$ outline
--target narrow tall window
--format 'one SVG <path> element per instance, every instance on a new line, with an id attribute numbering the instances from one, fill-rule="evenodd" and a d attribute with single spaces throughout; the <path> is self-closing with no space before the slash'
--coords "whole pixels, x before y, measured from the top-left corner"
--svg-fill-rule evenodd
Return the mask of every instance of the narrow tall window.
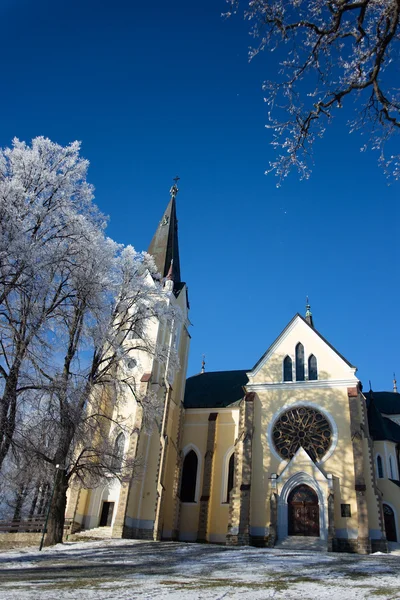
<path id="1" fill-rule="evenodd" d="M 382 459 L 380 455 L 378 455 L 377 458 L 377 464 L 378 474 L 378 478 L 384 478 L 384 474 L 383 467 Z"/>
<path id="2" fill-rule="evenodd" d="M 389 463 L 390 477 L 393 481 L 395 479 L 394 474 L 392 458 L 390 455 L 389 459 Z"/>
<path id="3" fill-rule="evenodd" d="M 296 354 L 296 381 L 304 381 L 304 348 L 302 344 L 298 343 L 296 347 L 295 356 Z"/>
<path id="4" fill-rule="evenodd" d="M 309 356 L 308 363 L 308 379 L 311 380 L 316 380 L 318 379 L 317 366 L 317 361 L 316 357 L 312 354 Z"/>
<path id="5" fill-rule="evenodd" d="M 181 487 L 180 498 L 182 502 L 195 502 L 196 486 L 197 477 L 198 461 L 197 455 L 194 450 L 190 450 L 184 459 L 182 473 L 182 478 Z"/>
<path id="6" fill-rule="evenodd" d="M 112 469 L 117 471 L 121 469 L 124 455 L 125 441 L 125 437 L 123 433 L 120 433 L 117 437 L 115 441 L 113 454 L 112 459 Z"/>
<path id="7" fill-rule="evenodd" d="M 284 360 L 283 366 L 284 374 L 284 381 L 292 381 L 293 377 L 292 370 L 292 359 L 288 356 L 286 356 Z"/>
<path id="8" fill-rule="evenodd" d="M 227 489 L 226 502 L 229 503 L 230 501 L 230 495 L 233 488 L 234 482 L 234 454 L 233 452 L 229 460 L 228 470 Z"/>

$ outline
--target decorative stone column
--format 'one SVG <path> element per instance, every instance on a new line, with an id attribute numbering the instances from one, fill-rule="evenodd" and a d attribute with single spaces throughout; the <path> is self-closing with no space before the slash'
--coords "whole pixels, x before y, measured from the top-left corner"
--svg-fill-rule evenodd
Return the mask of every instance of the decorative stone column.
<path id="1" fill-rule="evenodd" d="M 167 463 L 167 452 L 168 446 L 167 429 L 172 392 L 172 388 L 170 386 L 165 397 L 164 411 L 160 434 L 160 448 L 156 483 L 157 481 L 157 498 L 155 510 L 155 517 L 153 533 L 153 540 L 160 540 L 162 535 L 163 516 L 165 489 L 164 482 L 166 465 Z"/>
<path id="2" fill-rule="evenodd" d="M 371 550 L 371 546 L 369 537 L 368 508 L 366 494 L 366 486 L 364 474 L 363 440 L 361 428 L 359 401 L 359 390 L 356 387 L 347 389 L 350 413 L 350 426 L 353 450 L 355 481 L 355 489 L 357 505 L 358 525 L 358 534 L 356 551 L 361 554 L 368 554 Z"/>
<path id="3" fill-rule="evenodd" d="M 334 494 L 333 490 L 329 492 L 328 501 L 328 533 L 327 548 L 328 552 L 332 552 L 334 543 L 335 536 L 334 513 Z"/>
<path id="4" fill-rule="evenodd" d="M 205 456 L 202 493 L 200 500 L 199 518 L 198 527 L 198 533 L 197 542 L 206 542 L 207 540 L 210 497 L 212 486 L 213 463 L 216 437 L 216 425 L 218 413 L 210 413 L 208 421 L 208 428 L 206 452 Z"/>
<path id="5" fill-rule="evenodd" d="M 382 495 L 377 485 L 376 469 L 375 464 L 373 446 L 373 442 L 369 434 L 368 418 L 365 398 L 360 389 L 358 399 L 364 433 L 364 439 L 363 441 L 367 448 L 367 455 L 366 459 L 368 464 L 369 478 L 369 482 L 372 487 L 376 504 L 375 504 L 378 516 L 379 527 L 381 534 L 381 539 L 371 539 L 371 552 L 388 552 L 388 546 L 385 529 L 383 512 Z"/>
<path id="6" fill-rule="evenodd" d="M 278 500 L 277 493 L 273 491 L 270 496 L 270 518 L 269 533 L 267 543 L 267 547 L 274 547 L 277 539 L 277 522 Z"/>
<path id="7" fill-rule="evenodd" d="M 181 504 L 179 495 L 180 491 L 181 478 L 183 462 L 182 449 L 183 426 L 184 418 L 184 412 L 183 403 L 181 403 L 179 407 L 178 426 L 176 438 L 176 444 L 177 452 L 173 486 L 173 520 L 171 536 L 172 540 L 178 540 L 180 523 Z"/>
<path id="8" fill-rule="evenodd" d="M 230 512 L 229 519 L 228 532 L 226 540 L 227 545 L 249 545 L 250 541 L 250 512 L 251 490 L 252 460 L 252 446 L 254 419 L 254 405 L 255 393 L 251 392 L 246 394 L 240 406 L 240 427 L 239 436 L 235 450 L 235 458 L 236 470 L 235 485 L 231 495 Z"/>

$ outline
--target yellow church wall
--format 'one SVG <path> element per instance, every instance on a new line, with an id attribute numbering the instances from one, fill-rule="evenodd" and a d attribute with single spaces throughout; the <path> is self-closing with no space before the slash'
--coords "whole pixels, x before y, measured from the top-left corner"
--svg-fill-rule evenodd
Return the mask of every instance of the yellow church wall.
<path id="1" fill-rule="evenodd" d="M 255 406 L 255 424 L 253 442 L 252 501 L 251 510 L 251 522 L 253 527 L 267 527 L 270 521 L 269 506 L 267 499 L 271 490 L 271 477 L 273 473 L 281 474 L 288 463 L 277 457 L 271 449 L 269 438 L 274 422 L 280 414 L 292 406 L 302 404 L 310 405 L 325 412 L 335 424 L 333 442 L 336 446 L 331 456 L 320 463 L 320 469 L 325 475 L 332 474 L 334 482 L 336 499 L 335 504 L 335 527 L 353 532 L 357 529 L 357 506 L 354 488 L 355 482 L 353 452 L 350 430 L 350 417 L 348 405 L 347 388 L 334 387 L 330 388 L 312 388 L 307 381 L 302 386 L 298 385 L 291 390 L 289 383 L 284 389 L 266 389 L 258 391 Z M 341 518 L 340 503 L 351 504 L 352 518 Z"/>
<path id="2" fill-rule="evenodd" d="M 204 456 L 206 451 L 208 427 L 208 421 L 209 411 L 202 412 L 186 410 L 183 431 L 182 444 L 183 456 L 193 448 L 198 456 L 198 473 L 196 487 L 195 503 L 191 503 L 181 502 L 180 525 L 179 539 L 186 541 L 194 541 L 197 537 L 200 499 L 203 482 Z"/>
<path id="3" fill-rule="evenodd" d="M 239 412 L 239 408 L 233 409 L 219 409 L 216 430 L 216 439 L 213 464 L 212 483 L 212 491 L 210 501 L 210 508 L 208 524 L 208 541 L 213 542 L 224 542 L 227 532 L 229 516 L 229 503 L 226 502 L 226 496 L 228 473 L 228 462 L 234 448 L 234 444 L 238 434 Z"/>
<path id="4" fill-rule="evenodd" d="M 172 392 L 167 429 L 168 442 L 166 461 L 166 467 L 164 475 L 164 508 L 162 518 L 163 537 L 170 538 L 176 525 L 174 523 L 174 518 L 176 507 L 176 500 L 174 486 L 175 481 L 178 457 L 177 452 L 177 444 L 179 444 L 180 411 L 182 410 L 186 380 L 186 374 L 190 340 L 190 336 L 187 329 L 186 324 L 181 324 L 178 349 L 178 356 L 180 367 L 179 371 L 175 375 L 172 387 Z M 186 309 L 186 294 L 182 291 L 177 300 L 179 306 L 185 315 Z"/>
<path id="5" fill-rule="evenodd" d="M 158 428 L 155 426 L 150 437 L 150 445 L 149 452 L 145 467 L 146 471 L 144 475 L 144 484 L 142 494 L 142 501 L 139 519 L 146 521 L 153 521 L 155 514 L 155 507 L 157 496 L 157 487 L 155 484 L 157 470 L 159 459 L 159 453 L 160 449 Z"/>
<path id="6" fill-rule="evenodd" d="M 377 477 L 378 477 L 377 460 L 378 455 L 381 457 L 383 466 L 383 478 L 377 478 L 377 487 L 381 497 L 382 502 L 387 504 L 394 510 L 397 534 L 397 540 L 400 541 L 400 488 L 389 479 L 399 480 L 398 466 L 396 458 L 396 444 L 389 441 L 374 441 L 374 464 Z M 389 457 L 392 457 L 392 473 L 390 469 Z"/>
<path id="7" fill-rule="evenodd" d="M 137 466 L 135 470 L 135 474 L 132 480 L 128 502 L 126 516 L 127 525 L 131 527 L 137 527 L 138 525 L 137 521 L 141 518 L 141 507 L 143 500 L 143 490 L 147 472 L 147 463 L 150 446 L 150 436 L 142 432 L 140 436 L 137 452 Z"/>
<path id="8" fill-rule="evenodd" d="M 85 510 L 88 503 L 89 490 L 83 489 L 81 489 L 78 500 L 78 503 L 76 509 L 75 521 L 82 524 L 85 513 Z"/>
<path id="9" fill-rule="evenodd" d="M 400 489 L 398 486 L 388 479 L 378 479 L 378 488 L 381 494 L 382 503 L 390 506 L 394 512 L 395 518 L 397 541 L 400 542 Z"/>

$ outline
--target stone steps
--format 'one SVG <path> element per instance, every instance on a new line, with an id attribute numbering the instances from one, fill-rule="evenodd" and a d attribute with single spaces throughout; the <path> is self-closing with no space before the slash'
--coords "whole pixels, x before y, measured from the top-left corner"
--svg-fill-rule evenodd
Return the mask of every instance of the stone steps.
<path id="1" fill-rule="evenodd" d="M 279 541 L 275 544 L 275 549 L 297 550 L 320 551 L 327 551 L 327 543 L 319 537 L 303 536 L 288 536 L 284 539 Z"/>

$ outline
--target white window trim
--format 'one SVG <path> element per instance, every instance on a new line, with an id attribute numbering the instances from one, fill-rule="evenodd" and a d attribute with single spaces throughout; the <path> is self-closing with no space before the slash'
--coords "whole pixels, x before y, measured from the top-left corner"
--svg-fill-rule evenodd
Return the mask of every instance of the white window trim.
<path id="1" fill-rule="evenodd" d="M 226 501 L 227 495 L 227 491 L 229 472 L 229 462 L 231 458 L 235 451 L 235 447 L 231 446 L 227 451 L 224 456 L 223 460 L 222 473 L 221 496 L 221 505 L 230 505 Z"/>
<path id="2" fill-rule="evenodd" d="M 385 479 L 385 470 L 384 461 L 381 454 L 377 452 L 376 457 L 376 463 L 377 475 L 377 479 Z M 382 477 L 380 477 L 379 473 L 378 456 L 381 460 L 382 470 Z"/>
<path id="3" fill-rule="evenodd" d="M 394 514 L 395 526 L 397 540 L 399 540 L 400 538 L 400 532 L 399 523 L 397 515 L 397 511 L 394 505 L 390 502 L 388 502 L 385 498 L 382 502 L 382 507 L 383 509 L 383 504 L 385 504 L 389 506 L 392 510 Z"/>
<path id="4" fill-rule="evenodd" d="M 295 381 L 294 378 L 295 373 L 294 372 L 294 365 L 295 361 L 293 357 L 293 356 L 288 353 L 284 356 L 284 357 L 282 361 L 282 380 L 281 378 L 282 383 L 286 384 L 290 384 L 294 382 Z M 284 364 L 286 357 L 288 357 L 291 359 L 292 363 L 292 379 L 289 381 L 285 381 L 284 377 L 284 373 L 285 369 L 284 368 Z"/>

